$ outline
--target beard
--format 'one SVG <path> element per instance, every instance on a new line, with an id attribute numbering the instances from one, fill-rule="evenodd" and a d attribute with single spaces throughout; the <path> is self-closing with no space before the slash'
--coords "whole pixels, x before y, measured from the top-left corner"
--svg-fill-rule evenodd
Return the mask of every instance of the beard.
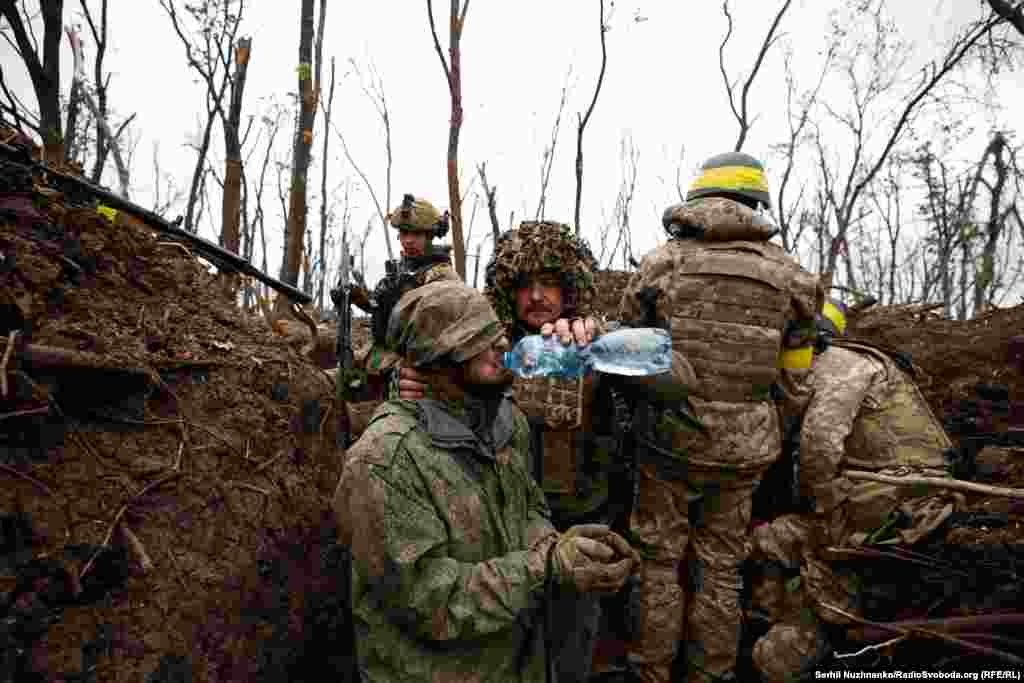
<path id="1" fill-rule="evenodd" d="M 481 377 L 464 369 L 462 377 L 461 386 L 466 393 L 476 398 L 484 400 L 497 400 L 505 396 L 513 384 L 515 376 L 511 370 L 503 369 L 496 377 Z"/>

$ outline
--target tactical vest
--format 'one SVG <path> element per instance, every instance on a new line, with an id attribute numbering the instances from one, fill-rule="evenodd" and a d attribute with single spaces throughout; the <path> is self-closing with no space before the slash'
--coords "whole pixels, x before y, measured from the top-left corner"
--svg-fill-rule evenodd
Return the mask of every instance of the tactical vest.
<path id="1" fill-rule="evenodd" d="M 678 255 L 668 296 L 674 349 L 683 353 L 693 366 L 701 385 L 694 395 L 705 400 L 737 403 L 767 400 L 779 373 L 778 363 L 784 329 L 791 315 L 793 299 L 804 294 L 808 310 L 813 310 L 814 284 L 797 282 L 803 272 L 778 246 L 765 242 L 737 241 L 714 242 L 686 239 L 677 242 Z M 796 291 L 804 283 L 808 292 Z"/>
<path id="2" fill-rule="evenodd" d="M 595 398 L 598 382 L 592 374 L 582 378 L 568 379 L 517 377 L 513 385 L 514 401 L 529 419 L 534 440 L 532 472 L 540 483 L 556 521 L 575 520 L 595 511 L 606 502 L 608 495 L 608 473 L 615 445 L 611 425 L 594 425 Z"/>
<path id="3" fill-rule="evenodd" d="M 906 360 L 895 355 L 892 351 L 858 340 L 834 339 L 832 345 L 869 356 L 884 365 L 885 379 L 870 388 L 846 442 L 844 464 L 848 467 L 874 470 L 905 466 L 942 469 L 944 465 L 943 452 L 953 445 L 911 375 L 901 369 L 899 363 L 907 364 Z M 912 365 L 907 368 L 913 372 Z"/>

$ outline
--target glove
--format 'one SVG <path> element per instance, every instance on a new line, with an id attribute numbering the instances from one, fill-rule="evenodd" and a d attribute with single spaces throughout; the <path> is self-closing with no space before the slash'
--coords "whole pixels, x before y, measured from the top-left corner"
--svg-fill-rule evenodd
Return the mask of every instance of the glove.
<path id="1" fill-rule="evenodd" d="M 553 550 L 553 565 L 555 573 L 561 583 L 574 586 L 578 592 L 614 593 L 618 591 L 639 565 L 639 555 L 622 537 L 611 531 L 607 525 L 597 524 L 585 524 L 571 527 L 568 531 L 560 536 Z"/>

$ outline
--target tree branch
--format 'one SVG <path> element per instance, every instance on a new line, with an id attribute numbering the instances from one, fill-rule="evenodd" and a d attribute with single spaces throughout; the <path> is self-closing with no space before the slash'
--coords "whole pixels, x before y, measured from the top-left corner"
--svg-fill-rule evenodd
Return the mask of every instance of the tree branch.
<path id="1" fill-rule="evenodd" d="M 440 44 L 437 32 L 433 13 L 432 0 L 427 0 L 428 17 L 435 49 L 442 64 L 450 92 L 453 88 L 452 76 L 447 61 L 444 56 L 443 50 Z"/>
<path id="2" fill-rule="evenodd" d="M 599 0 L 599 26 L 602 55 L 601 66 L 593 98 L 583 118 L 578 120 L 577 151 L 575 168 L 577 180 L 574 217 L 576 234 L 580 234 L 580 209 L 582 193 L 583 163 L 583 137 L 586 126 L 591 116 L 603 84 L 603 79 L 606 71 L 607 55 L 605 34 L 607 30 L 605 25 L 604 0 Z"/>

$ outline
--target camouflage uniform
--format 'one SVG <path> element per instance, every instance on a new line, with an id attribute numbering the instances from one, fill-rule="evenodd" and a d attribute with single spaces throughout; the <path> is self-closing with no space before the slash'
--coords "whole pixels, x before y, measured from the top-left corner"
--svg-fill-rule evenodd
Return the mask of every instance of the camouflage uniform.
<path id="1" fill-rule="evenodd" d="M 616 429 L 615 395 L 609 379 L 592 374 L 579 379 L 516 378 L 514 386 L 515 401 L 530 419 L 535 445 L 533 473 L 540 482 L 557 529 L 562 530 L 579 523 L 606 522 L 616 526 L 632 501 L 632 474 L 618 452 L 620 435 Z M 496 242 L 495 252 L 487 268 L 485 293 L 504 323 L 512 345 L 528 334 L 538 334 L 516 318 L 515 293 L 529 275 L 547 272 L 560 273 L 563 293 L 562 318 L 594 317 L 593 304 L 596 294 L 593 277 L 597 264 L 586 242 L 574 235 L 569 225 L 545 222 L 523 222 L 518 229 L 506 231 Z M 599 599 L 577 600 L 571 595 L 572 604 L 561 609 L 574 611 L 576 628 L 566 629 L 559 644 L 559 680 L 565 683 L 585 680 L 591 669 L 592 655 L 601 615 Z M 667 380 L 674 387 L 684 387 L 692 382 L 692 368 L 676 353 L 671 377 Z"/>
<path id="2" fill-rule="evenodd" d="M 580 380 L 516 378 L 514 388 L 516 402 L 536 426 L 541 462 L 535 466 L 557 528 L 564 529 L 577 522 L 603 520 L 608 496 L 609 468 L 613 465 L 614 437 L 610 429 L 593 431 L 591 425 L 609 426 L 609 416 L 601 413 L 595 424 L 594 410 L 611 407 L 605 401 L 595 402 L 595 379 L 590 375 Z M 485 292 L 505 326 L 511 345 L 540 330 L 530 330 L 516 318 L 515 292 L 530 274 L 548 271 L 561 273 L 564 306 L 561 318 L 593 316 L 595 261 L 586 243 L 573 235 L 570 226 L 554 223 L 523 222 L 518 229 L 506 231 L 497 241 L 494 254 L 487 268 Z"/>
<path id="3" fill-rule="evenodd" d="M 524 415 L 508 400 L 499 400 L 487 419 L 482 416 L 478 399 L 448 394 L 443 400 L 389 401 L 377 411 L 363 435 L 348 453 L 345 469 L 333 502 L 343 542 L 352 547 L 352 590 L 360 672 L 364 681 L 542 681 L 544 673 L 544 651 L 537 609 L 545 576 L 545 548 L 557 539 L 542 494 L 527 472 L 529 429 Z M 502 328 L 483 296 L 462 284 L 442 282 L 422 287 L 403 297 L 390 321 L 389 340 L 413 367 L 424 367 L 444 356 L 462 363 L 500 339 Z"/>
<path id="4" fill-rule="evenodd" d="M 390 386 L 390 380 L 401 363 L 401 357 L 388 348 L 385 338 L 388 319 L 392 309 L 403 293 L 426 284 L 442 280 L 461 281 L 451 264 L 451 246 L 434 246 L 431 239 L 444 236 L 448 230 L 447 214 L 442 214 L 426 201 L 406 194 L 402 202 L 388 217 L 389 224 L 396 229 L 428 234 L 427 253 L 422 256 L 406 256 L 386 262 L 386 274 L 368 297 L 374 310 L 371 320 L 371 342 L 354 354 L 354 366 L 359 372 L 363 389 L 348 406 L 353 437 L 358 437 L 366 427 L 371 416 L 384 399 L 395 393 Z"/>
<path id="5" fill-rule="evenodd" d="M 638 410 L 634 425 L 640 455 L 638 496 L 632 517 L 632 529 L 651 550 L 645 561 L 640 594 L 638 639 L 629 646 L 630 657 L 644 681 L 667 683 L 679 643 L 685 638 L 688 681 L 712 680 L 731 671 L 735 665 L 740 634 L 740 564 L 748 557 L 751 496 L 759 477 L 781 454 L 779 416 L 771 399 L 772 386 L 780 380 L 778 358 L 792 329 L 812 329 L 824 295 L 816 278 L 803 270 L 777 245 L 767 242 L 776 232 L 762 214 L 735 200 L 702 192 L 698 198 L 668 209 L 662 221 L 674 238 L 645 257 L 624 294 L 619 315 L 625 319 L 641 317 L 645 301 L 658 300 L 657 310 L 669 327 L 674 345 L 694 366 L 697 382 L 689 401 L 707 431 L 693 430 L 673 412 L 651 408 Z"/>
<path id="6" fill-rule="evenodd" d="M 845 623 L 844 618 L 820 605 L 829 604 L 855 614 L 859 612 L 852 578 L 834 571 L 824 559 L 819 547 L 858 545 L 867 542 L 913 544 L 938 527 L 953 511 L 960 494 L 930 492 L 927 496 L 911 487 L 844 478 L 844 468 L 898 475 L 946 476 L 943 454 L 952 444 L 912 378 L 913 368 L 905 359 L 867 343 L 837 339 L 815 359 L 811 377 L 812 392 L 804 415 L 800 438 L 799 484 L 802 495 L 813 500 L 814 514 L 783 516 L 754 530 L 754 559 L 769 561 L 800 575 L 799 589 L 785 592 L 780 575 L 764 579 L 755 587 L 753 605 L 775 624 L 755 645 L 753 661 L 768 681 L 781 681 L 812 664 L 824 644 L 818 634 L 817 618 L 830 623 Z"/>

